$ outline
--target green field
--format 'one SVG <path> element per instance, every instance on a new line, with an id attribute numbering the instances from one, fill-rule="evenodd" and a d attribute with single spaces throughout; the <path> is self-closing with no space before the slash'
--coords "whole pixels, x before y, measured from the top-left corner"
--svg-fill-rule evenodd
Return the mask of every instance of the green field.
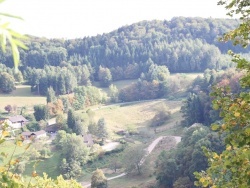
<path id="1" fill-rule="evenodd" d="M 30 86 L 26 85 L 18 85 L 17 87 L 16 85 L 16 90 L 9 94 L 0 94 L 0 110 L 4 110 L 4 107 L 8 105 L 16 105 L 17 107 L 21 107 L 25 106 L 27 107 L 31 107 L 36 104 L 46 104 L 46 98 L 41 96 L 34 95 L 31 91 Z"/>
<path id="2" fill-rule="evenodd" d="M 25 152 L 25 145 L 26 147 L 25 143 L 22 147 L 16 146 L 15 142 L 13 140 L 9 141 L 6 141 L 0 145 L 1 151 L 5 153 L 9 155 L 6 158 L 1 156 L 0 164 L 4 164 L 8 163 L 8 162 L 10 159 L 13 152 L 13 158 L 11 159 L 15 159 L 20 156 Z"/>
<path id="3" fill-rule="evenodd" d="M 116 86 L 118 90 L 120 90 L 125 87 L 131 85 L 132 83 L 137 81 L 137 79 L 133 79 L 129 80 L 121 80 L 112 82 L 112 84 Z M 100 90 L 108 94 L 109 94 L 109 88 L 106 88 L 100 87 L 100 83 L 98 82 L 93 82 L 93 84 L 92 82 L 93 86 L 100 88 Z"/>
<path id="4" fill-rule="evenodd" d="M 100 109 L 95 110 L 95 120 L 98 121 L 98 119 L 102 118 L 102 116 L 105 120 L 109 129 L 113 131 L 124 129 L 128 129 L 126 127 L 133 126 L 137 128 L 141 128 L 150 126 L 151 122 L 151 120 L 159 110 L 159 109 L 163 108 L 168 111 L 171 111 L 171 113 L 174 113 L 179 111 L 181 106 L 181 101 L 177 101 L 157 100 L 152 100 L 152 101 L 137 103 L 129 105 L 122 106 L 122 105 L 104 107 Z"/>
<path id="5" fill-rule="evenodd" d="M 41 160 L 37 162 L 35 169 L 37 173 L 41 176 L 42 176 L 43 172 L 46 172 L 50 178 L 55 178 L 60 175 L 58 168 L 59 163 L 61 160 L 60 155 L 60 151 L 59 153 L 58 151 L 53 153 L 53 156 L 45 160 Z M 35 162 L 31 162 L 26 164 L 26 168 L 24 174 L 28 176 L 30 176 L 34 170 L 34 166 Z"/>
<path id="6" fill-rule="evenodd" d="M 17 85 L 15 90 L 12 92 L 8 94 L 0 94 L 1 97 L 33 97 L 34 95 L 31 91 L 31 86 L 27 85 Z"/>

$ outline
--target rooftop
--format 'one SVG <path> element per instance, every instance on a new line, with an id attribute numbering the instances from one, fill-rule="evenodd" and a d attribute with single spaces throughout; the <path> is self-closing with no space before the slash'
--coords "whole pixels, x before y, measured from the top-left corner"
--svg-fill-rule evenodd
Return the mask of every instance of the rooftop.
<path id="1" fill-rule="evenodd" d="M 28 122 L 28 120 L 21 115 L 17 115 L 15 116 L 9 117 L 9 119 L 12 123 L 21 122 Z"/>

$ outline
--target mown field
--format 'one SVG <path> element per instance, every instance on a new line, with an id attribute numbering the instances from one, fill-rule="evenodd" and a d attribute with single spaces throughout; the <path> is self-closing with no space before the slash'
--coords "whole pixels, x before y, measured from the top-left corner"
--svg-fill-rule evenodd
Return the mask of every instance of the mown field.
<path id="1" fill-rule="evenodd" d="M 43 96 L 38 96 L 34 95 L 31 91 L 30 86 L 26 85 L 18 85 L 17 87 L 16 85 L 16 90 L 9 94 L 0 94 L 0 110 L 4 110 L 4 107 L 8 105 L 16 105 L 17 107 L 21 107 L 25 106 L 29 108 L 36 104 L 46 104 L 46 98 Z"/>
<path id="2" fill-rule="evenodd" d="M 109 129 L 113 131 L 130 128 L 139 128 L 148 127 L 150 126 L 152 122 L 152 118 L 156 115 L 156 113 L 163 110 L 164 111 L 169 111 L 173 114 L 179 111 L 181 106 L 181 101 L 169 101 L 161 99 L 162 100 L 154 100 L 150 101 L 124 104 L 121 104 L 104 107 L 106 106 L 104 106 L 99 109 L 94 110 L 95 114 L 94 118 L 97 122 L 102 116 L 105 120 Z"/>

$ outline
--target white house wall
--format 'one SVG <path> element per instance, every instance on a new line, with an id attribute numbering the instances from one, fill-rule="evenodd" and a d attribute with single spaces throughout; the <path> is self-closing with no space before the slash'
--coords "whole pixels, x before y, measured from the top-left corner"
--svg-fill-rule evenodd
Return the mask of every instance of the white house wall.
<path id="1" fill-rule="evenodd" d="M 13 128 L 16 129 L 20 129 L 22 127 L 21 124 L 22 123 L 12 123 L 11 121 L 7 120 L 8 125 Z"/>

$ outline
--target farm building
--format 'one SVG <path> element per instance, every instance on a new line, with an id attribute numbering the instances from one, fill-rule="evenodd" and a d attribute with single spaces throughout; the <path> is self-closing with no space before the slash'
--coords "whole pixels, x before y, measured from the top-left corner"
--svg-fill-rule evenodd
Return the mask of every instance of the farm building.
<path id="1" fill-rule="evenodd" d="M 94 144 L 93 139 L 91 134 L 86 134 L 84 135 L 83 136 L 83 140 L 85 144 L 89 147 L 93 146 Z"/>
<path id="2" fill-rule="evenodd" d="M 15 116 L 9 117 L 7 121 L 7 122 L 11 128 L 12 127 L 14 129 L 18 129 L 22 128 L 22 126 L 26 124 L 28 121 L 28 120 L 21 115 L 17 115 Z"/>
<path id="3" fill-rule="evenodd" d="M 43 130 L 39 130 L 41 131 L 33 132 L 22 132 L 21 135 L 26 140 L 31 139 L 35 138 L 33 139 L 38 139 L 44 137 L 48 136 L 47 135 L 45 131 Z"/>

